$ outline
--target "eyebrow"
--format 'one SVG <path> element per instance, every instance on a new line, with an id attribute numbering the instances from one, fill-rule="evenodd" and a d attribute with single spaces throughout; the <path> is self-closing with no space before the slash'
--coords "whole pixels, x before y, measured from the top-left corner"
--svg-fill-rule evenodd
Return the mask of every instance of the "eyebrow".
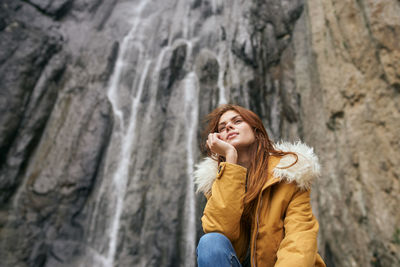
<path id="1" fill-rule="evenodd" d="M 236 119 L 237 118 L 242 116 L 239 114 L 237 115 L 236 115 L 228 120 L 228 121 L 231 120 L 231 121 Z M 228 122 L 225 121 L 223 122 L 222 122 L 218 124 L 218 128 L 221 126 L 226 124 Z"/>

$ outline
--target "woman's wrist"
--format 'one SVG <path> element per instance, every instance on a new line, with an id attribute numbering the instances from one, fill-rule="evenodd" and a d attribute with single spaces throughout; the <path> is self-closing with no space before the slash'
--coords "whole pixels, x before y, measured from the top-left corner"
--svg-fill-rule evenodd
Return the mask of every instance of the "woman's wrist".
<path id="1" fill-rule="evenodd" d="M 229 150 L 226 155 L 226 162 L 234 164 L 237 164 L 237 159 L 238 157 L 236 149 L 231 149 L 233 150 Z"/>

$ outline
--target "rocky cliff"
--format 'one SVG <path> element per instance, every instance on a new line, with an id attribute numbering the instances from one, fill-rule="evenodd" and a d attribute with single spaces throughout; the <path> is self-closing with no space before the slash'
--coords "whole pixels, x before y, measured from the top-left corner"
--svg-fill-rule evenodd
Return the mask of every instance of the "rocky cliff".
<path id="1" fill-rule="evenodd" d="M 400 140 L 398 136 L 400 132 L 400 60 L 400 1 L 330 1 L 306 1 L 305 20 L 299 20 L 298 27 L 294 41 L 297 53 L 295 59 L 297 87 L 302 97 L 302 118 L 304 139 L 315 147 L 321 158 L 324 169 L 324 176 L 316 188 L 315 206 L 319 213 L 324 254 L 331 266 L 398 266 L 400 259 L 399 234 L 400 222 L 399 194 L 400 190 L 399 178 Z"/>
<path id="2" fill-rule="evenodd" d="M 268 131 L 275 140 L 303 140 L 315 148 L 323 166 L 323 175 L 312 191 L 314 211 L 320 222 L 319 249 L 328 266 L 397 266 L 400 262 L 400 203 L 399 190 L 400 138 L 400 2 L 395 0 L 374 1 L 370 0 L 263 0 L 241 1 L 197 0 L 187 1 L 171 0 L 155 1 L 133 0 L 2 0 L 0 8 L 0 266 L 195 266 L 195 243 L 201 233 L 199 221 L 205 198 L 194 195 L 191 177 L 194 163 L 200 158 L 199 145 L 203 116 L 220 103 L 233 102 L 250 108 L 261 116 Z"/>

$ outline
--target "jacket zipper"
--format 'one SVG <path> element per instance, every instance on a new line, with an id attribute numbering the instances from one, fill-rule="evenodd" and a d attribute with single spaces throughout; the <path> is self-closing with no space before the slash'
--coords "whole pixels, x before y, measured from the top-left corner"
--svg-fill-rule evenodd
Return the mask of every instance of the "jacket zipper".
<path id="1" fill-rule="evenodd" d="M 260 203 L 257 211 L 256 218 L 257 225 L 256 226 L 256 234 L 254 239 L 254 243 L 253 258 L 254 267 L 257 267 L 257 265 L 255 257 L 257 244 L 257 238 L 259 230 L 259 214 L 262 204 L 262 196 L 263 192 L 262 191 L 259 199 L 259 203 Z"/>
<path id="2" fill-rule="evenodd" d="M 264 192 L 267 188 L 268 187 L 270 187 L 280 181 L 278 180 L 271 182 L 267 187 L 266 187 L 262 189 L 261 193 L 260 194 L 259 203 L 260 203 L 257 210 L 256 219 L 257 223 L 256 228 L 257 226 L 256 233 L 254 241 L 254 249 L 252 254 L 253 264 L 254 262 L 254 267 L 257 267 L 256 258 L 255 256 L 256 252 L 257 242 L 257 238 L 259 230 L 259 215 L 262 205 L 262 197 Z"/>

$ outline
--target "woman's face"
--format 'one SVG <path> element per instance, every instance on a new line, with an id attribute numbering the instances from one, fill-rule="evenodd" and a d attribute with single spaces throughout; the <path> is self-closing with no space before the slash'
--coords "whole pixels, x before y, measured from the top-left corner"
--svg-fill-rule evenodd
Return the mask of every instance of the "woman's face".
<path id="1" fill-rule="evenodd" d="M 255 142 L 255 137 L 254 132 L 252 128 L 248 123 L 244 121 L 240 114 L 233 110 L 229 110 L 222 114 L 218 123 L 218 133 L 220 134 L 220 138 L 224 141 L 232 145 L 237 149 L 246 148 Z"/>

